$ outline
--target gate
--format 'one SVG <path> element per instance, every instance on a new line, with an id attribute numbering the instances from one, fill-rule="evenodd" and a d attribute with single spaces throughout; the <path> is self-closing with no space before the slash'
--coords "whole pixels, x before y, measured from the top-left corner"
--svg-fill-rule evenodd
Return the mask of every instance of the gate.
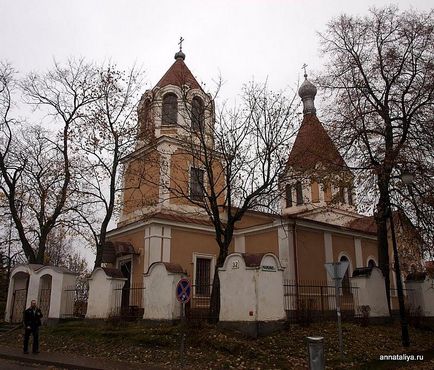
<path id="1" fill-rule="evenodd" d="M 27 289 L 19 289 L 14 291 L 13 296 L 13 300 L 11 314 L 11 322 L 14 323 L 19 323 L 23 321 L 24 310 L 26 309 L 27 291 Z"/>
<path id="2" fill-rule="evenodd" d="M 39 307 L 43 316 L 42 321 L 46 322 L 48 318 L 50 306 L 51 292 L 51 288 L 43 288 L 45 289 L 40 289 L 39 303 Z"/>
<path id="3" fill-rule="evenodd" d="M 145 289 L 142 283 L 137 283 L 121 288 L 114 288 L 114 307 L 112 312 L 112 316 L 127 319 L 133 319 L 142 318 L 144 313 L 143 296 Z"/>
<path id="4" fill-rule="evenodd" d="M 196 284 L 192 285 L 192 295 L 190 300 L 186 306 L 186 315 L 187 319 L 192 320 L 206 320 L 211 318 L 210 313 L 210 304 L 212 288 L 212 284 L 205 283 L 203 284 Z"/>

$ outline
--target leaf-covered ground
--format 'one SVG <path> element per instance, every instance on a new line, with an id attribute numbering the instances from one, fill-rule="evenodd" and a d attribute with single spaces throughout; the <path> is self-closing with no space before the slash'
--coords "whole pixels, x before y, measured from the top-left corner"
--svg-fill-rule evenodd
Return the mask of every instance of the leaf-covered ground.
<path id="1" fill-rule="evenodd" d="M 203 323 L 200 327 L 186 327 L 186 345 L 185 368 L 196 369 L 304 369 L 308 366 L 306 336 L 323 336 L 325 340 L 326 359 L 327 369 L 394 369 L 398 368 L 413 369 L 434 369 L 434 331 L 410 328 L 411 347 L 404 349 L 400 343 L 400 327 L 398 323 L 387 325 L 373 325 L 362 327 L 355 323 L 343 323 L 344 350 L 345 354 L 343 362 L 339 359 L 337 326 L 335 322 L 324 322 L 305 327 L 294 325 L 273 335 L 257 339 L 248 338 L 238 333 L 229 332 Z M 72 321 L 41 329 L 41 351 L 48 352 L 53 351 L 77 353 L 88 356 L 112 358 L 118 360 L 162 365 L 168 368 L 181 368 L 180 358 L 181 326 L 169 325 L 147 326 L 143 324 L 76 321 Z M 424 353 L 424 361 L 413 362 L 393 361 L 379 361 L 380 355 L 410 354 Z M 0 343 L 20 347 L 22 342 L 22 333 L 18 331 L 0 337 Z"/>

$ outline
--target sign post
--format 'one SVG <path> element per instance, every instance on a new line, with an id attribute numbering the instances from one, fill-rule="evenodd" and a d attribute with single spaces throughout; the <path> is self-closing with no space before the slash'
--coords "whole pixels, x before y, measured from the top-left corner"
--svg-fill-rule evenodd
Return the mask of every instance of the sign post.
<path id="1" fill-rule="evenodd" d="M 340 295 L 339 290 L 340 284 L 342 280 L 349 265 L 349 261 L 343 261 L 335 263 L 325 263 L 325 267 L 329 276 L 333 279 L 335 284 L 336 306 L 338 324 L 339 344 L 340 356 L 342 360 L 343 357 L 343 346 L 342 333 L 341 320 L 340 299 Z"/>
<path id="2" fill-rule="evenodd" d="M 185 304 L 190 301 L 191 297 L 192 287 L 190 282 L 187 278 L 183 278 L 179 280 L 176 289 L 176 294 L 178 301 L 182 303 L 181 310 L 181 326 L 182 330 L 181 339 L 180 351 L 181 359 L 181 365 L 184 365 L 184 358 L 185 336 L 186 338 L 185 329 Z"/>

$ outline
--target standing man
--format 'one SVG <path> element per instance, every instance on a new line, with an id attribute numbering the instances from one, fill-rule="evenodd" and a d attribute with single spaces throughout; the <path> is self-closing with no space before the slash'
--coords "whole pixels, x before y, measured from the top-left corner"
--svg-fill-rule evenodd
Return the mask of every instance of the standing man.
<path id="1" fill-rule="evenodd" d="M 32 352 L 36 354 L 39 353 L 39 327 L 41 324 L 42 313 L 40 309 L 36 305 L 36 300 L 31 300 L 31 307 L 24 311 L 24 324 L 25 328 L 24 341 L 24 349 L 23 347 L 24 354 L 28 354 L 28 346 L 30 335 L 32 333 L 33 339 Z"/>

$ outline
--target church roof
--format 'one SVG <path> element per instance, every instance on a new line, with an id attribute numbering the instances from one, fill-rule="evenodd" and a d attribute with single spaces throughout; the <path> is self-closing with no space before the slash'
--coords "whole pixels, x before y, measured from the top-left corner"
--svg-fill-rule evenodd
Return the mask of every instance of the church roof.
<path id="1" fill-rule="evenodd" d="M 317 164 L 321 163 L 325 168 L 337 171 L 341 171 L 347 168 L 345 162 L 328 134 L 320 122 L 315 114 L 306 114 L 303 120 L 295 141 L 287 161 L 287 165 L 298 171 L 314 170 Z"/>
<path id="2" fill-rule="evenodd" d="M 188 85 L 191 89 L 201 89 L 199 84 L 185 63 L 182 57 L 177 57 L 175 61 L 156 85 L 156 86 L 161 88 L 170 85 L 181 87 L 184 85 Z"/>
<path id="3" fill-rule="evenodd" d="M 366 216 L 364 217 L 355 219 L 351 221 L 344 225 L 345 226 L 349 228 L 364 232 L 372 233 L 376 233 L 377 231 L 377 227 L 376 222 L 374 216 Z"/>

